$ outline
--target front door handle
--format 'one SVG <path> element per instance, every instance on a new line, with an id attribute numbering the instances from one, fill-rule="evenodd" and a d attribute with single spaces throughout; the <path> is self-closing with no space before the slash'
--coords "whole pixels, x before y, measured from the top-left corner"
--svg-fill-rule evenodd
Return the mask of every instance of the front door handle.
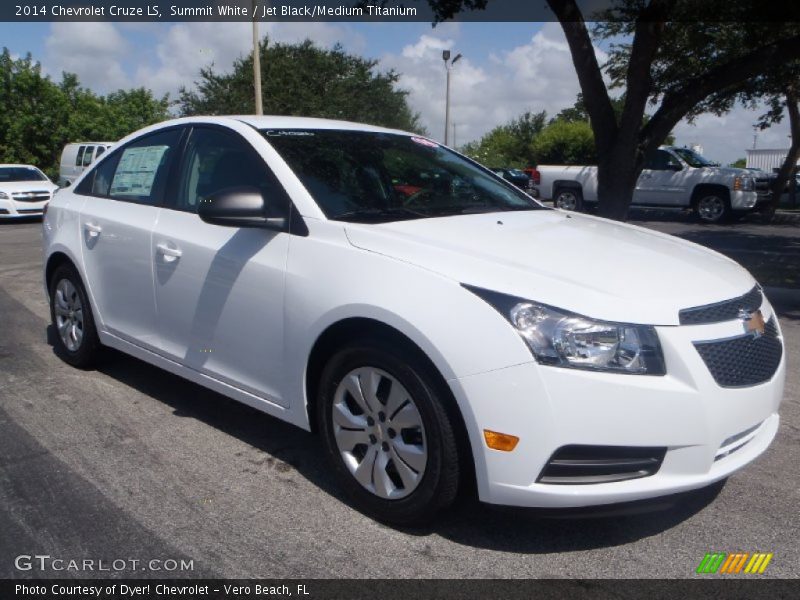
<path id="1" fill-rule="evenodd" d="M 166 262 L 170 262 L 174 261 L 178 259 L 182 256 L 182 252 L 179 248 L 171 246 L 166 243 L 161 243 L 156 245 L 157 250 L 159 254 L 161 254 Z"/>
<path id="2" fill-rule="evenodd" d="M 98 237 L 102 231 L 102 227 L 96 224 L 89 222 L 84 223 L 84 227 L 90 237 Z"/>

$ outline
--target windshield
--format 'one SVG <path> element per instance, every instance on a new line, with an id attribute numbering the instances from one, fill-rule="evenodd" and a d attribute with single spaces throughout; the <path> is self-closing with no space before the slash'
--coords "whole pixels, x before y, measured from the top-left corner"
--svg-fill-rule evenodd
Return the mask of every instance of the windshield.
<path id="1" fill-rule="evenodd" d="M 262 130 L 269 142 L 293 170 L 328 218 L 346 221 L 381 222 L 483 212 L 544 209 L 544 207 L 510 185 L 466 159 L 426 138 L 375 132 L 331 130 L 292 130 Z"/>
<path id="2" fill-rule="evenodd" d="M 718 166 L 717 163 L 710 161 L 701 155 L 687 148 L 673 148 L 672 150 L 691 167 L 697 168 Z"/>
<path id="3" fill-rule="evenodd" d="M 0 182 L 15 182 L 38 181 L 46 181 L 47 179 L 43 173 L 34 167 L 0 167 Z"/>

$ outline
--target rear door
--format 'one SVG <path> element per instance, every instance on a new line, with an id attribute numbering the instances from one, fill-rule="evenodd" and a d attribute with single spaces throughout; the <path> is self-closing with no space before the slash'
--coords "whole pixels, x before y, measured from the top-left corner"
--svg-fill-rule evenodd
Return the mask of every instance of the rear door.
<path id="1" fill-rule="evenodd" d="M 231 129 L 217 126 L 196 126 L 189 136 L 176 180 L 178 184 L 162 210 L 154 231 L 151 254 L 155 271 L 155 295 L 158 311 L 159 353 L 202 373 L 279 404 L 287 404 L 281 393 L 284 364 L 284 281 L 290 234 L 266 229 L 224 227 L 203 222 L 197 214 L 198 203 L 219 191 L 242 186 L 258 188 L 272 208 L 272 216 L 288 216 L 290 199 L 270 169 L 245 139 Z"/>
<path id="2" fill-rule="evenodd" d="M 107 157 L 79 186 L 76 192 L 87 195 L 80 217 L 83 262 L 88 286 L 95 306 L 105 329 L 118 337 L 145 347 L 154 347 L 157 335 L 155 305 L 153 293 L 153 258 L 151 252 L 151 238 L 183 129 L 171 128 L 140 137 Z"/>

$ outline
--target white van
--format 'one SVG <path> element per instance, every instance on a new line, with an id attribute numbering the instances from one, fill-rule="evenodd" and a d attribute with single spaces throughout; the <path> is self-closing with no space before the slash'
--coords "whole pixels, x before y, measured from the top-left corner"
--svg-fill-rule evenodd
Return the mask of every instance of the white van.
<path id="1" fill-rule="evenodd" d="M 77 177 L 96 159 L 103 155 L 114 142 L 79 142 L 67 144 L 62 152 L 60 163 L 60 170 L 58 184 L 61 187 L 69 187 Z"/>

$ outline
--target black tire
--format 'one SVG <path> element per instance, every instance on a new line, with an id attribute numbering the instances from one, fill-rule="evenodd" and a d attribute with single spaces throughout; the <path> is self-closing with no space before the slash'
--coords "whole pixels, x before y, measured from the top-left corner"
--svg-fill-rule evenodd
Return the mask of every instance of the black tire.
<path id="1" fill-rule="evenodd" d="M 731 217 L 732 212 L 729 199 L 720 192 L 702 192 L 697 194 L 693 204 L 695 215 L 701 223 L 712 224 L 717 224 L 727 222 Z"/>
<path id="2" fill-rule="evenodd" d="M 560 208 L 564 210 L 579 211 L 583 210 L 583 201 L 581 188 L 571 187 L 557 187 L 553 199 L 553 204 L 554 208 Z"/>
<path id="3" fill-rule="evenodd" d="M 103 348 L 99 341 L 90 303 L 80 276 L 72 264 L 65 263 L 57 267 L 49 283 L 51 321 L 54 333 L 54 344 L 58 355 L 67 363 L 78 368 L 89 368 L 97 364 L 101 357 Z M 69 282 L 74 290 L 82 308 L 82 337 L 79 344 L 72 348 L 68 347 L 59 330 L 56 305 L 59 286 L 64 281 Z"/>
<path id="4" fill-rule="evenodd" d="M 369 338 L 354 342 L 341 349 L 330 359 L 322 372 L 317 403 L 317 418 L 326 453 L 343 488 L 358 509 L 379 521 L 396 525 L 420 525 L 426 523 L 440 510 L 452 504 L 458 493 L 461 470 L 453 420 L 448 414 L 437 381 L 426 362 L 403 345 L 393 344 L 379 338 Z M 386 499 L 369 490 L 359 483 L 346 465 L 336 441 L 333 414 L 336 391 L 343 379 L 354 370 L 362 368 L 378 369 L 388 374 L 403 386 L 417 409 L 424 428 L 424 442 L 427 459 L 421 479 L 408 495 L 399 499 Z M 379 443 L 375 448 L 376 453 L 383 451 L 390 452 L 384 442 L 382 451 Z M 375 479 L 375 469 L 373 465 L 371 478 Z"/>

